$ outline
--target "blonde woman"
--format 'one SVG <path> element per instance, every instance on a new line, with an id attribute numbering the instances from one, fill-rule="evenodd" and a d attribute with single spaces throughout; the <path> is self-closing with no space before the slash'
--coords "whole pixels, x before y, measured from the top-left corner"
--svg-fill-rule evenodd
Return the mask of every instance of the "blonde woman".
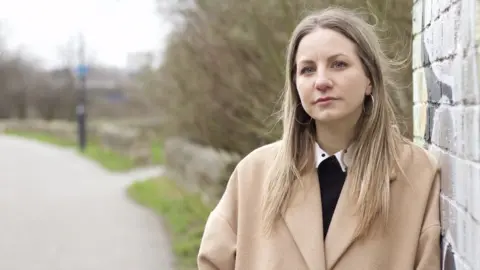
<path id="1" fill-rule="evenodd" d="M 304 18 L 294 30 L 288 49 L 283 110 L 283 135 L 280 141 L 256 149 L 241 161 L 232 174 L 223 196 L 207 221 L 198 256 L 198 269 L 203 270 L 219 269 L 260 270 L 440 270 L 439 170 L 435 161 L 426 151 L 403 138 L 396 127 L 395 117 L 387 89 L 392 85 L 388 80 L 389 64 L 381 49 L 373 28 L 354 13 L 338 8 L 330 8 Z"/>

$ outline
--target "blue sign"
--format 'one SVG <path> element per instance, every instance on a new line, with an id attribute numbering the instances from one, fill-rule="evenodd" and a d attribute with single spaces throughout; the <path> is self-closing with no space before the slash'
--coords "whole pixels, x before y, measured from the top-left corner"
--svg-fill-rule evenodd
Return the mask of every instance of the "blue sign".
<path id="1" fill-rule="evenodd" d="M 106 98 L 107 98 L 108 101 L 115 103 L 120 103 L 125 101 L 126 99 L 126 98 L 122 92 L 110 92 L 112 93 L 108 93 Z"/>
<path id="2" fill-rule="evenodd" d="M 76 72 L 79 77 L 84 77 L 88 71 L 88 67 L 85 65 L 79 65 L 78 67 L 77 65 Z"/>

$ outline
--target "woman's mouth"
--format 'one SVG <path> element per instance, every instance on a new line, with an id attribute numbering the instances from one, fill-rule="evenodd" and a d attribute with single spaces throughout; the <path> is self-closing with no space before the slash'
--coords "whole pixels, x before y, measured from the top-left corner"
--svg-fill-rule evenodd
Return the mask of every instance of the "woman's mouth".
<path id="1" fill-rule="evenodd" d="M 336 100 L 335 98 L 331 97 L 321 97 L 317 99 L 316 99 L 314 103 L 317 104 L 322 104 L 322 105 L 330 103 L 335 100 Z"/>

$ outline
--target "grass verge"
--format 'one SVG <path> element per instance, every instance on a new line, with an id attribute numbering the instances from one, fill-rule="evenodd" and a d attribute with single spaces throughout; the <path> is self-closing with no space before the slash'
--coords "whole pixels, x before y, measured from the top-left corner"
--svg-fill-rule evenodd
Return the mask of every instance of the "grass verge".
<path id="1" fill-rule="evenodd" d="M 163 142 L 162 140 L 158 140 L 151 143 L 151 150 L 152 162 L 155 164 L 164 164 L 165 158 L 164 160 Z"/>
<path id="2" fill-rule="evenodd" d="M 98 163 L 105 168 L 112 171 L 124 171 L 135 168 L 137 164 L 130 158 L 108 150 L 104 148 L 93 140 L 91 140 L 87 145 L 84 152 L 79 152 Z M 22 132 L 9 130 L 4 133 L 12 135 L 40 141 L 64 147 L 73 148 L 77 148 L 78 146 L 76 142 L 53 136 L 49 134 L 33 132 Z M 160 143 L 156 143 L 152 145 L 152 156 L 156 162 L 163 162 L 163 151 Z"/>
<path id="3" fill-rule="evenodd" d="M 196 258 L 204 228 L 205 223 L 212 208 L 204 204 L 198 194 L 189 193 L 180 187 L 174 182 L 165 177 L 161 177 L 142 181 L 138 181 L 131 185 L 128 190 L 129 195 L 140 204 L 150 208 L 158 214 L 163 217 L 165 221 L 172 238 L 173 249 L 176 256 L 179 269 L 186 270 L 196 269 Z"/>

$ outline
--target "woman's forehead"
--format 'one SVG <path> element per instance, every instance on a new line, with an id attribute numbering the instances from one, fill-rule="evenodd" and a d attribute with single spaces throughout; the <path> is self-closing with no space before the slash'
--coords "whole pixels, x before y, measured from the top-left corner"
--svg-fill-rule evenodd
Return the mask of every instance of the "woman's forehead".
<path id="1" fill-rule="evenodd" d="M 296 61 L 305 61 L 320 58 L 328 58 L 337 57 L 341 55 L 348 56 L 356 55 L 356 47 L 354 43 L 339 33 L 329 29 L 318 29 L 311 33 L 310 33 L 303 37 L 298 46 Z"/>

